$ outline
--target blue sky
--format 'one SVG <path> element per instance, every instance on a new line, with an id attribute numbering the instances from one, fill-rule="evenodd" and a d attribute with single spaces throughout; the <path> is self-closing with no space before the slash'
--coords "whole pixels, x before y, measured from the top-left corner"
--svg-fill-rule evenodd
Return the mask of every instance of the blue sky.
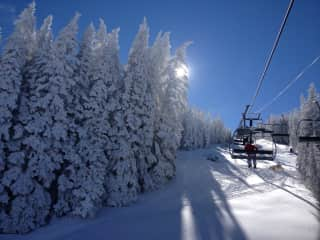
<path id="1" fill-rule="evenodd" d="M 189 101 L 191 105 L 221 117 L 229 128 L 237 127 L 242 110 L 250 102 L 256 88 L 257 83 L 287 7 L 290 0 L 204 0 L 182 1 L 174 0 L 144 1 L 136 0 L 132 1 L 74 0 L 65 1 L 61 0 L 38 0 L 36 14 L 39 26 L 44 17 L 50 14 L 54 16 L 54 24 L 53 28 L 55 34 L 67 23 L 76 11 L 81 12 L 80 27 L 81 33 L 92 20 L 97 26 L 99 17 L 104 19 L 109 29 L 120 27 L 121 62 L 126 62 L 127 54 L 140 22 L 146 16 L 151 29 L 151 41 L 155 38 L 158 31 L 170 31 L 173 49 L 185 41 L 191 40 L 195 43 L 188 50 L 188 61 L 191 70 L 190 80 Z M 270 100 L 293 78 L 308 64 L 316 57 L 320 55 L 320 0 L 296 0 L 268 73 L 256 102 L 257 109 Z M 298 106 L 300 94 L 306 91 L 310 83 L 314 82 L 320 91 L 320 62 L 318 62 L 283 96 L 262 115 L 266 118 L 270 113 L 277 114 L 289 111 Z M 31 1 L 21 0 L 0 0 L 0 24 L 5 38 L 11 31 L 13 18 Z"/>

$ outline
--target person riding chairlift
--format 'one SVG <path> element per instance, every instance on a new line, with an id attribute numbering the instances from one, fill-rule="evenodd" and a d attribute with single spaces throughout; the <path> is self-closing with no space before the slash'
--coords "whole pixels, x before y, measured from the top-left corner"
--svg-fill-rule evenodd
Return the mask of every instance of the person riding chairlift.
<path id="1" fill-rule="evenodd" d="M 256 151 L 258 150 L 257 147 L 253 144 L 252 140 L 248 142 L 245 146 L 245 150 L 248 156 L 247 163 L 248 161 L 248 168 L 251 168 L 252 167 L 252 163 L 253 161 L 253 165 L 255 169 L 257 165 L 256 162 Z"/>

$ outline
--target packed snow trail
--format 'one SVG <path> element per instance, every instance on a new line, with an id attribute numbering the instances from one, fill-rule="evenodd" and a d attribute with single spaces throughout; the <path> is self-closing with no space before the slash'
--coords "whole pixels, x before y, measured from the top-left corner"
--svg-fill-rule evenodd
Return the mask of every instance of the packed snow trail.
<path id="1" fill-rule="evenodd" d="M 0 239 L 91 239 L 181 239 L 185 240 L 194 239 L 314 239 L 319 239 L 320 235 L 318 207 L 310 192 L 303 186 L 296 171 L 295 164 L 295 155 L 288 153 L 287 147 L 280 145 L 277 159 L 282 165 L 283 169 L 271 168 L 276 163 L 265 161 L 258 161 L 258 169 L 248 169 L 245 160 L 231 159 L 226 149 L 218 145 L 209 149 L 179 152 L 177 162 L 177 177 L 163 188 L 157 191 L 141 195 L 136 203 L 124 208 L 106 208 L 99 212 L 96 218 L 84 220 L 66 217 L 52 221 L 49 225 L 24 236 L 14 235 L 1 235 Z M 207 155 L 214 155 L 220 158 L 216 161 L 207 161 Z"/>

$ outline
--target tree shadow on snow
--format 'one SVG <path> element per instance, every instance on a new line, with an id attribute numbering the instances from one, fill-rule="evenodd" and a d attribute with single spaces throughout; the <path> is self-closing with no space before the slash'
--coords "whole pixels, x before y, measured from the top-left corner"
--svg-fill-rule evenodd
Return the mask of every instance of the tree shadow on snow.
<path id="1" fill-rule="evenodd" d="M 242 240 L 246 239 L 246 236 L 234 215 L 229 205 L 226 197 L 218 181 L 214 177 L 212 173 L 212 163 L 204 159 L 193 159 L 189 161 L 192 165 L 191 161 L 195 163 L 194 168 L 194 175 L 190 176 L 185 182 L 181 197 L 182 206 L 181 211 L 181 239 L 185 240 L 192 239 L 229 239 Z M 232 174 L 234 174 L 228 169 L 222 170 Z M 199 164 L 199 161 L 206 161 L 204 163 Z M 182 171 L 178 174 L 184 174 Z M 196 167 L 200 165 L 203 167 Z M 235 174 L 234 177 L 238 177 Z"/>
<path id="2" fill-rule="evenodd" d="M 53 224 L 48 226 L 51 230 L 43 228 L 43 231 L 37 231 L 28 238 L 33 240 L 38 239 L 131 239 L 201 240 L 213 239 L 222 240 L 228 239 L 237 240 L 245 240 L 246 236 L 240 225 L 234 215 L 221 186 L 212 173 L 214 165 L 205 159 L 201 158 L 201 151 L 197 152 L 194 156 L 191 152 L 187 152 L 178 160 L 176 178 L 174 179 L 159 191 L 147 193 L 140 196 L 138 202 L 127 207 L 114 209 L 108 208 L 101 210 L 97 217 L 93 219 L 74 222 L 69 226 L 64 226 L 64 224 Z M 220 170 L 237 178 L 238 174 L 232 175 L 237 169 L 230 170 L 233 166 L 227 166 L 226 169 Z M 49 230 L 56 234 L 47 234 Z"/>

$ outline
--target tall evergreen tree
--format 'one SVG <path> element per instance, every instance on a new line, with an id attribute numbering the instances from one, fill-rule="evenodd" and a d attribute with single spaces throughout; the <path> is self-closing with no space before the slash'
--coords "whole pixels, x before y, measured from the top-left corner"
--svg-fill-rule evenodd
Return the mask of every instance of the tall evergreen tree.
<path id="1" fill-rule="evenodd" d="M 70 197 L 74 203 L 71 210 L 73 215 L 79 215 L 83 217 L 92 216 L 101 205 L 101 197 L 104 192 L 103 186 L 105 173 L 105 158 L 103 154 L 103 149 L 104 145 L 99 142 L 99 135 L 93 135 L 92 128 L 98 128 L 91 120 L 96 118 L 95 112 L 96 100 L 91 98 L 92 88 L 96 81 L 96 76 L 95 68 L 98 63 L 95 50 L 97 43 L 95 30 L 93 24 L 90 24 L 84 34 L 79 53 L 79 67 L 75 79 L 77 79 L 74 89 L 74 96 L 73 103 L 70 110 L 73 110 L 72 121 L 72 131 L 74 134 L 74 148 L 77 158 L 72 163 L 71 171 L 69 177 L 73 183 Z"/>
<path id="2" fill-rule="evenodd" d="M 166 160 L 161 146 L 165 140 L 166 132 L 164 122 L 164 118 L 167 118 L 165 110 L 166 105 L 165 94 L 165 90 L 167 86 L 168 73 L 167 70 L 170 58 L 170 37 L 169 33 L 162 34 L 160 31 L 152 47 L 149 51 L 149 57 L 150 79 L 149 83 L 151 87 L 149 91 L 151 92 L 153 106 L 152 111 L 154 122 L 154 128 L 152 152 L 155 157 L 153 161 L 149 161 L 147 168 L 149 173 L 152 177 L 154 185 L 153 186 L 154 188 L 159 187 L 161 183 L 172 177 L 174 175 L 172 166 L 166 163 Z"/>
<path id="3" fill-rule="evenodd" d="M 132 98 L 139 98 L 133 94 L 135 94 L 132 88 L 132 74 L 128 68 L 123 78 L 119 61 L 118 30 L 117 29 L 108 34 L 108 50 L 109 62 L 108 66 L 109 91 L 112 97 L 109 101 L 111 106 L 119 106 L 110 110 L 112 110 L 109 118 L 111 122 L 111 129 L 109 133 L 112 148 L 108 149 L 108 153 L 111 161 L 108 168 L 108 172 L 106 181 L 107 197 L 107 204 L 111 206 L 120 206 L 125 205 L 137 199 L 137 195 L 139 188 L 138 184 L 137 165 L 133 149 L 133 145 L 136 144 L 137 137 L 134 128 L 136 122 L 129 124 L 128 121 L 135 120 L 130 118 L 134 116 L 132 110 L 132 106 L 130 102 Z M 137 117 L 135 121 L 139 120 Z"/>
<path id="4" fill-rule="evenodd" d="M 34 53 L 36 41 L 35 24 L 35 19 L 34 15 L 35 9 L 34 1 L 21 13 L 15 23 L 15 28 L 14 32 L 9 38 L 5 47 L 1 63 L 0 76 L 0 109 L 1 113 L 0 118 L 0 166 L 0 227 L 3 231 L 10 232 L 25 232 L 35 228 L 39 224 L 43 223 L 40 218 L 41 223 L 33 223 L 36 217 L 33 211 L 36 203 L 26 196 L 33 191 L 33 195 L 38 194 L 38 187 L 34 185 L 31 179 L 30 172 L 26 171 L 28 160 L 23 148 L 23 127 L 19 118 L 20 113 L 26 111 L 24 110 L 28 85 L 26 73 L 27 66 L 31 61 Z"/>
<path id="5" fill-rule="evenodd" d="M 318 199 L 320 199 L 320 179 L 319 175 L 320 169 L 320 165 L 318 160 L 320 157 L 320 144 L 315 142 L 299 142 L 298 147 L 298 157 L 297 162 L 298 168 L 308 186 L 312 189 Z M 301 122 L 298 133 L 301 136 L 319 136 L 320 132 L 320 116 L 319 97 L 314 84 L 311 84 L 309 88 L 308 96 L 307 100 L 302 102 L 301 113 Z M 304 119 L 308 119 L 313 121 L 304 121 Z"/>
<path id="6" fill-rule="evenodd" d="M 131 137 L 130 141 L 136 163 L 134 164 L 138 171 L 136 174 L 139 185 L 134 184 L 134 187 L 138 187 L 138 190 L 142 191 L 146 189 L 153 189 L 153 184 L 152 180 L 147 170 L 148 163 L 155 161 L 153 154 L 151 154 L 151 150 L 153 137 L 153 107 L 152 96 L 150 90 L 150 86 L 149 79 L 150 75 L 148 67 L 148 47 L 149 29 L 147 25 L 146 18 L 141 25 L 130 50 L 127 68 L 125 74 L 125 91 L 124 96 L 127 110 L 125 114 L 125 120 Z"/>
<path id="7" fill-rule="evenodd" d="M 170 50 L 169 38 L 169 34 L 164 34 L 159 44 L 162 48 L 159 52 L 163 53 L 162 62 L 159 66 L 163 68 L 163 79 L 159 79 L 162 84 L 162 94 L 159 96 L 161 104 L 161 110 L 154 149 L 159 162 L 155 166 L 153 170 L 153 174 L 155 181 L 159 184 L 172 178 L 175 173 L 175 163 L 174 163 L 176 151 L 180 144 L 182 128 L 182 115 L 186 109 L 187 100 L 186 95 L 188 74 L 180 75 L 176 72 L 179 70 L 186 70 L 185 59 L 185 55 L 184 51 L 188 45 L 187 43 L 177 50 L 176 55 L 170 60 L 167 55 Z"/>
<path id="8" fill-rule="evenodd" d="M 298 140 L 297 132 L 297 128 L 299 121 L 299 116 L 300 112 L 296 109 L 289 114 L 288 124 L 289 130 L 289 143 L 293 150 L 295 151 L 297 150 Z"/>
<path id="9" fill-rule="evenodd" d="M 49 95 L 52 99 L 49 107 L 51 114 L 54 114 L 53 119 L 53 125 L 49 135 L 52 140 L 52 148 L 56 153 L 55 158 L 55 162 L 61 162 L 61 168 L 58 172 L 57 193 L 57 202 L 55 208 L 57 215 L 63 215 L 73 210 L 76 199 L 72 199 L 72 191 L 76 183 L 75 174 L 74 175 L 76 164 L 80 159 L 76 151 L 75 144 L 76 144 L 77 130 L 74 124 L 75 112 L 74 114 L 75 98 L 75 93 L 76 85 L 79 80 L 77 72 L 79 63 L 77 58 L 78 54 L 78 44 L 76 38 L 78 30 L 78 20 L 80 15 L 76 14 L 67 26 L 62 29 L 59 34 L 53 45 L 53 61 L 52 66 L 53 70 L 53 74 L 50 80 L 50 93 Z"/>

